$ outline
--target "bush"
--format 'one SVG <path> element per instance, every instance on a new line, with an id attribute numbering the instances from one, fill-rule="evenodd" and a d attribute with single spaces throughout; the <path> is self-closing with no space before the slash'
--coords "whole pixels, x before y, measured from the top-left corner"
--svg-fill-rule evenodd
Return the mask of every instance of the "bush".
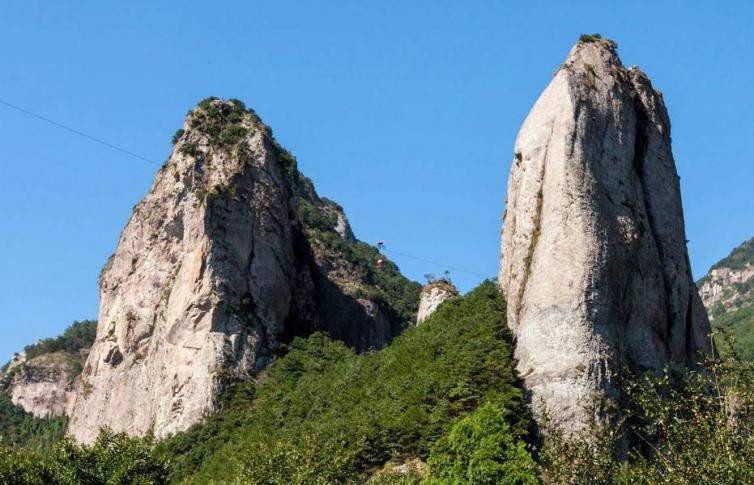
<path id="1" fill-rule="evenodd" d="M 598 33 L 593 34 L 582 34 L 579 39 L 579 43 L 603 43 L 607 45 L 614 50 L 618 48 L 618 46 L 616 42 L 610 39 L 604 38 Z"/>
<path id="2" fill-rule="evenodd" d="M 539 484 L 537 466 L 519 436 L 513 434 L 508 423 L 509 415 L 502 406 L 488 402 L 454 425 L 448 434 L 439 439 L 432 448 L 429 458 L 430 473 L 436 483 L 473 484 Z"/>
<path id="3" fill-rule="evenodd" d="M 182 128 L 176 131 L 172 138 L 172 142 L 174 146 L 175 145 L 185 133 L 185 130 Z"/>
<path id="4" fill-rule="evenodd" d="M 200 153 L 196 144 L 194 143 L 186 143 L 181 146 L 180 151 L 182 153 L 189 156 L 193 156 L 195 157 Z"/>
<path id="5" fill-rule="evenodd" d="M 233 146 L 245 135 L 246 129 L 239 125 L 243 119 L 244 112 L 251 114 L 255 120 L 259 121 L 254 113 L 246 109 L 244 103 L 238 100 L 230 100 L 226 102 L 216 102 L 218 98 L 211 97 L 200 102 L 197 109 L 191 115 L 190 123 L 191 127 L 208 135 L 213 143 L 226 148 Z"/>
<path id="6" fill-rule="evenodd" d="M 227 148 L 231 147 L 237 144 L 246 135 L 247 131 L 245 127 L 238 125 L 232 124 L 223 128 L 219 136 L 221 145 Z"/>

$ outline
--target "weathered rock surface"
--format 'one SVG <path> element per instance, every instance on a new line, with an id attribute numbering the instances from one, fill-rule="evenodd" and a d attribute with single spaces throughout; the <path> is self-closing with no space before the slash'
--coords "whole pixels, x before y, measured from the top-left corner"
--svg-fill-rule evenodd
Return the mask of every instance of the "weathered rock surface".
<path id="1" fill-rule="evenodd" d="M 249 378 L 269 361 L 270 353 L 283 338 L 337 324 L 345 342 L 358 348 L 384 346 L 406 323 L 383 316 L 371 300 L 350 297 L 345 284 L 359 277 L 358 273 L 339 281 L 328 277 L 330 271 L 319 264 L 315 235 L 320 235 L 343 252 L 356 243 L 340 207 L 317 196 L 310 182 L 297 172 L 295 160 L 273 140 L 270 129 L 240 102 L 208 99 L 190 114 L 177 136 L 173 152 L 157 176 L 147 196 L 135 208 L 114 253 L 99 278 L 101 302 L 97 338 L 83 372 L 68 431 L 79 441 L 91 442 L 103 426 L 139 436 L 151 431 L 159 438 L 184 430 L 218 407 L 218 399 L 229 378 Z M 302 219 L 317 221 L 316 231 L 302 223 Z"/>
<path id="2" fill-rule="evenodd" d="M 458 295 L 458 290 L 449 281 L 443 280 L 437 280 L 427 285 L 422 289 L 416 323 L 420 324 L 427 318 L 445 301 Z"/>
<path id="3" fill-rule="evenodd" d="M 660 372 L 666 364 L 695 367 L 700 352 L 709 352 L 709 323 L 690 272 L 678 178 L 671 150 L 670 124 L 661 94 L 653 88 L 647 76 L 637 68 L 624 69 L 610 41 L 594 38 L 577 43 L 524 122 L 516 141 L 502 239 L 500 285 L 507 299 L 508 322 L 516 338 L 517 366 L 530 392 L 537 417 L 544 412 L 567 433 L 580 432 L 593 418 L 604 419 L 599 409 L 605 400 L 620 403 L 622 396 L 614 380 L 619 369 Z"/>
<path id="4" fill-rule="evenodd" d="M 75 383 L 80 369 L 67 353 L 63 351 L 41 355 L 14 367 L 16 371 L 8 374 L 12 376 L 8 385 L 13 403 L 39 418 L 68 415 L 75 395 Z"/>

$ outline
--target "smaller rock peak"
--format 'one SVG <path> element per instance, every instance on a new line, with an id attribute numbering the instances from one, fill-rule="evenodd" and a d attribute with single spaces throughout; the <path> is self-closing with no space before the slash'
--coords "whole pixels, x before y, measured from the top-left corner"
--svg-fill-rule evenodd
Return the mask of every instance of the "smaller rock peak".
<path id="1" fill-rule="evenodd" d="M 422 289 L 417 317 L 417 325 L 422 323 L 425 320 L 445 301 L 459 295 L 459 291 L 447 277 L 432 280 Z"/>

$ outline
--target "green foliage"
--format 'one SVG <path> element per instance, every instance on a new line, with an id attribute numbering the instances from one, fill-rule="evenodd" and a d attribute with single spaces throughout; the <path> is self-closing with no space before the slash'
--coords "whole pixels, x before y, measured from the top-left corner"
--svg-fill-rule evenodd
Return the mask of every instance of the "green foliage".
<path id="1" fill-rule="evenodd" d="M 77 353 L 79 350 L 90 347 L 93 343 L 96 337 L 97 322 L 92 320 L 87 320 L 83 321 L 76 321 L 69 327 L 65 330 L 63 334 L 55 338 L 44 339 L 37 343 L 32 345 L 26 346 L 25 350 L 27 359 L 30 360 L 40 355 L 60 351 L 65 351 L 69 353 Z"/>
<path id="2" fill-rule="evenodd" d="M 748 306 L 717 316 L 712 324 L 715 330 L 715 342 L 716 346 L 721 353 L 725 355 L 730 355 L 745 361 L 754 361 L 754 306 Z"/>
<path id="3" fill-rule="evenodd" d="M 220 133 L 219 137 L 221 145 L 225 147 L 231 147 L 237 144 L 246 135 L 247 131 L 245 127 L 235 124 L 225 126 Z"/>
<path id="4" fill-rule="evenodd" d="M 0 444 L 22 446 L 49 452 L 54 443 L 65 437 L 68 421 L 66 417 L 37 418 L 12 402 L 9 391 L 1 391 L 0 396 L 0 428 L 1 432 L 0 439 Z"/>
<path id="5" fill-rule="evenodd" d="M 299 200 L 299 214 L 305 227 L 322 232 L 332 232 L 337 222 L 337 214 L 333 211 L 323 211 L 320 207 L 316 206 L 307 200 L 303 198 Z"/>
<path id="6" fill-rule="evenodd" d="M 448 434 L 439 439 L 432 448 L 429 458 L 431 476 L 439 483 L 466 484 L 539 484 L 537 466 L 521 440 L 511 432 L 508 412 L 501 406 L 495 403 L 487 403 L 477 409 L 472 413 L 455 424 Z"/>
<path id="7" fill-rule="evenodd" d="M 292 188 L 298 188 L 299 192 L 303 192 L 304 198 L 312 199 L 306 195 L 313 195 L 313 185 L 309 179 L 305 177 L 299 172 L 296 158 L 287 150 L 280 145 L 275 143 L 278 153 L 278 159 L 285 176 Z M 311 189 L 312 194 L 308 194 L 309 190 L 306 189 Z"/>
<path id="8" fill-rule="evenodd" d="M 486 402 L 495 402 L 511 411 L 504 417 L 511 436 L 521 436 L 526 428 L 528 417 L 511 355 L 511 338 L 504 320 L 504 304 L 494 284 L 487 282 L 466 296 L 447 302 L 419 327 L 410 328 L 381 351 L 357 355 L 342 344 L 319 334 L 293 340 L 286 354 L 272 363 L 256 385 L 248 383 L 233 386 L 224 401 L 223 412 L 209 417 L 207 421 L 160 444 L 159 454 L 171 458 L 171 479 L 188 479 L 190 483 L 242 480 L 246 483 L 339 483 L 364 482 L 370 470 L 392 460 L 428 456 L 434 443 L 449 431 L 455 422 Z"/>
<path id="9" fill-rule="evenodd" d="M 618 46 L 616 42 L 610 39 L 604 38 L 598 33 L 593 34 L 582 34 L 579 39 L 579 43 L 603 43 L 607 45 L 614 50 L 618 48 Z"/>
<path id="10" fill-rule="evenodd" d="M 256 114 L 246 108 L 244 103 L 236 99 L 232 99 L 226 102 L 221 101 L 217 98 L 211 97 L 200 102 L 197 109 L 191 114 L 190 127 L 208 135 L 213 143 L 227 149 L 235 147 L 248 131 L 240 124 L 245 113 L 250 114 L 257 120 Z"/>
<path id="11" fill-rule="evenodd" d="M 733 250 L 728 256 L 712 266 L 712 269 L 728 268 L 736 270 L 745 268 L 748 264 L 754 264 L 754 237 Z"/>
<path id="12" fill-rule="evenodd" d="M 38 485 L 59 484 L 72 483 L 64 478 L 60 472 L 52 467 L 44 456 L 34 451 L 23 449 L 15 449 L 4 445 L 0 445 L 0 483 L 8 485 Z"/>
<path id="13" fill-rule="evenodd" d="M 353 272 L 357 280 L 365 284 L 354 297 L 369 299 L 378 304 L 383 311 L 400 321 L 409 322 L 414 321 L 418 306 L 419 296 L 422 286 L 405 278 L 401 273 L 397 265 L 390 261 L 373 246 L 359 241 L 355 242 L 348 242 L 335 232 L 322 230 L 311 227 L 307 229 L 307 236 L 313 245 L 320 244 L 337 257 L 346 261 L 353 267 Z M 378 259 L 383 259 L 383 264 L 378 271 L 375 264 Z M 322 225 L 328 223 L 326 219 L 313 219 Z"/>
<path id="14" fill-rule="evenodd" d="M 24 485 L 40 484 L 79 485 L 155 485 L 167 483 L 167 465 L 163 460 L 154 457 L 152 452 L 153 444 L 150 438 L 134 438 L 104 430 L 91 447 L 77 444 L 67 439 L 57 444 L 49 455 L 43 455 L 31 450 L 5 447 L 0 447 L 0 483 Z"/>
<path id="15" fill-rule="evenodd" d="M 625 387 L 636 407 L 628 414 L 623 427 L 639 445 L 629 450 L 629 461 L 621 461 L 614 457 L 623 444 L 618 433 L 606 429 L 597 434 L 595 442 L 589 443 L 584 439 L 564 440 L 558 432 L 552 433 L 542 453 L 545 480 L 549 483 L 638 484 L 727 484 L 754 483 L 754 366 L 729 358 L 709 362 L 706 373 L 688 372 L 679 385 L 669 374 L 658 377 L 647 376 L 630 381 Z"/>
<path id="16" fill-rule="evenodd" d="M 180 149 L 180 152 L 186 155 L 195 157 L 201 152 L 198 150 L 198 146 L 194 143 L 190 143 L 190 142 L 182 145 Z"/>
<path id="17" fill-rule="evenodd" d="M 16 373 L 34 374 L 37 370 L 33 365 L 22 364 L 5 375 L 1 384 L 5 388 L 0 391 L 0 445 L 11 445 L 36 449 L 46 452 L 65 435 L 68 421 L 64 416 L 45 418 L 37 418 L 12 402 L 9 387 Z M 25 348 L 26 358 L 30 360 L 48 354 L 59 354 L 59 365 L 68 365 L 74 374 L 81 372 L 84 356 L 80 351 L 91 346 L 96 338 L 97 321 L 75 321 L 59 337 L 42 340 Z"/>
<path id="18" fill-rule="evenodd" d="M 207 109 L 211 108 L 213 101 L 219 100 L 219 98 L 214 96 L 210 96 L 206 98 L 205 98 L 199 102 L 197 106 L 202 109 Z"/>
<path id="19" fill-rule="evenodd" d="M 172 138 L 172 142 L 174 146 L 175 145 L 185 133 L 185 130 L 182 128 L 176 131 Z"/>

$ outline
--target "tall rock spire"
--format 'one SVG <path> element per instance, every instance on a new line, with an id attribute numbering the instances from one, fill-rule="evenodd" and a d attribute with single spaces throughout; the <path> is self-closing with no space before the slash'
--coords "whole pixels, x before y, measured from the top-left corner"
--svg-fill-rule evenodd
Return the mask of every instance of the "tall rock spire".
<path id="1" fill-rule="evenodd" d="M 386 264 L 385 274 L 374 276 L 368 256 L 378 251 L 355 240 L 340 206 L 317 195 L 312 184 L 297 171 L 295 159 L 276 143 L 269 128 L 239 101 L 208 98 L 191 112 L 176 136 L 173 152 L 157 176 L 148 194 L 136 207 L 100 277 L 100 309 L 97 336 L 81 376 L 68 431 L 79 441 L 91 442 L 105 425 L 116 431 L 139 435 L 153 432 L 159 438 L 184 430 L 217 408 L 222 389 L 230 379 L 247 378 L 263 367 L 281 340 L 322 328 L 360 351 L 385 345 L 415 317 L 410 295 L 418 297 L 419 287 L 405 280 L 392 263 Z M 372 282 L 379 277 L 391 277 L 393 296 Z M 391 295 L 395 301 L 410 301 L 399 309 L 391 307 Z"/>
<path id="2" fill-rule="evenodd" d="M 701 353 L 710 352 L 709 323 L 692 278 L 687 252 L 679 183 L 671 148 L 670 124 L 662 97 L 638 68 L 623 69 L 612 42 L 596 36 L 582 37 L 529 113 L 516 140 L 504 220 L 499 281 L 507 300 L 508 322 L 516 337 L 517 366 L 531 394 L 537 416 L 544 412 L 567 433 L 578 432 L 594 418 L 604 417 L 599 410 L 608 401 L 619 403 L 623 397 L 616 384 L 616 373 L 623 368 L 660 372 L 667 364 L 696 367 Z"/>

